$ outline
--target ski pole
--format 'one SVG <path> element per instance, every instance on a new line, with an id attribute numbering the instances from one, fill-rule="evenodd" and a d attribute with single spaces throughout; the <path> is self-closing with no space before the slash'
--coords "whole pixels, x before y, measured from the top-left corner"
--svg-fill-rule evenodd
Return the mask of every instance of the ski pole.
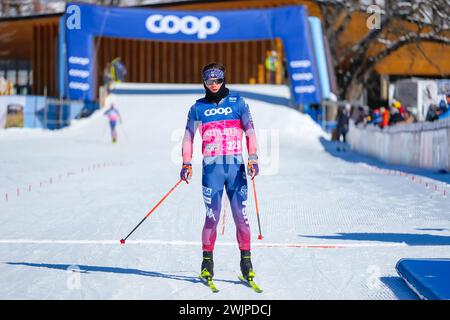
<path id="1" fill-rule="evenodd" d="M 259 208 L 257 198 L 256 189 L 254 180 L 254 176 L 251 180 L 252 180 L 253 188 L 253 190 L 255 202 L 257 217 L 259 232 L 258 239 L 261 240 L 263 239 L 262 232 L 261 234 L 261 229 L 259 213 Z"/>
<path id="2" fill-rule="evenodd" d="M 183 180 L 180 179 L 175 185 L 175 186 L 170 189 L 169 192 L 164 195 L 164 196 L 150 211 L 139 223 L 125 238 L 120 240 L 121 245 L 122 244 L 125 244 L 126 239 L 145 221 L 156 209 L 172 192 Z"/>
<path id="3" fill-rule="evenodd" d="M 225 196 L 223 207 L 224 207 L 223 209 L 224 213 L 223 211 L 222 229 L 222 235 L 224 235 L 226 220 L 226 215 L 227 211 L 226 211 L 228 204 L 228 200 L 226 199 L 229 199 Z"/>

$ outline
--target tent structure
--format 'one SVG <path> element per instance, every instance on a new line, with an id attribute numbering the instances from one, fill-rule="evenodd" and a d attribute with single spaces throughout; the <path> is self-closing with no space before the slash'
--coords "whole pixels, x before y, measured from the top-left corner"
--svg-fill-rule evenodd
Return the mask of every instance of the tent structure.
<path id="1" fill-rule="evenodd" d="M 322 98 L 321 88 L 306 9 L 302 6 L 288 6 L 270 9 L 215 11 L 171 11 L 128 8 L 117 8 L 96 6 L 78 3 L 69 3 L 66 8 L 64 19 L 65 37 L 64 41 L 66 50 L 61 56 L 61 60 L 66 63 L 60 76 L 67 98 L 77 100 L 94 100 L 95 94 L 94 76 L 96 67 L 94 41 L 95 37 L 102 36 L 121 38 L 184 42 L 213 42 L 263 40 L 279 38 L 283 41 L 293 104 L 297 105 L 319 103 Z"/>

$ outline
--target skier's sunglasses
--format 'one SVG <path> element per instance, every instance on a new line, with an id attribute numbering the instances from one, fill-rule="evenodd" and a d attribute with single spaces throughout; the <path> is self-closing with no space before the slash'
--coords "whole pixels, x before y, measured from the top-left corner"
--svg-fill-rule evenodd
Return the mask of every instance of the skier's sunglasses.
<path id="1" fill-rule="evenodd" d="M 210 79 L 205 81 L 205 84 L 209 86 L 215 83 L 217 84 L 221 84 L 225 81 L 224 80 L 223 78 L 219 78 L 217 79 Z"/>

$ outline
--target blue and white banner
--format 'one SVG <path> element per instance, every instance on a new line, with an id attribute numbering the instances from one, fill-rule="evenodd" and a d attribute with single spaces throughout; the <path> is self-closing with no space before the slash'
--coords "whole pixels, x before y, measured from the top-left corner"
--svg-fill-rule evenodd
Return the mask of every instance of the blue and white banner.
<path id="1" fill-rule="evenodd" d="M 328 73 L 328 69 L 326 56 L 324 44 L 324 39 L 320 19 L 316 17 L 308 17 L 310 25 L 314 49 L 314 56 L 316 57 L 318 72 L 320 80 L 322 97 L 324 100 L 330 97 L 331 90 L 330 85 L 330 81 Z"/>
<path id="2" fill-rule="evenodd" d="M 71 99 L 93 100 L 94 96 L 95 53 L 94 48 L 94 38 L 98 36 L 169 41 L 201 42 L 259 40 L 281 38 L 284 45 L 294 100 L 298 104 L 320 103 L 321 97 L 319 79 L 317 75 L 306 10 L 301 6 L 292 6 L 270 9 L 255 10 L 211 11 L 171 11 L 140 9 L 102 7 L 76 3 L 68 3 L 66 9 L 65 19 L 66 23 L 67 76 L 67 96 Z"/>

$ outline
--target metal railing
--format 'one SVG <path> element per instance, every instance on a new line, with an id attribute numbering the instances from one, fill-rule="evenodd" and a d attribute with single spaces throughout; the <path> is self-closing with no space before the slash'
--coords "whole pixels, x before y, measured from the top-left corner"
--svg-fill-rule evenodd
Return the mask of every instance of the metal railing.
<path id="1" fill-rule="evenodd" d="M 398 125 L 381 129 L 378 127 L 369 125 L 365 126 L 361 125 L 355 126 L 351 120 L 350 124 L 350 129 L 348 135 L 348 141 L 352 149 L 364 154 L 372 156 L 387 163 L 412 166 L 421 168 L 450 171 L 450 119 L 443 119 L 432 122 L 422 122 L 410 124 Z"/>

